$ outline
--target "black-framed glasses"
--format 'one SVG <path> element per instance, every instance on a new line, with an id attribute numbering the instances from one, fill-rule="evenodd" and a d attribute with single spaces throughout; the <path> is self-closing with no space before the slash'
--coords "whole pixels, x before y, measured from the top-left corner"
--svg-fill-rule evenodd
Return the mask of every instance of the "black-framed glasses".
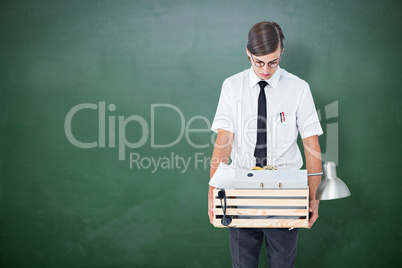
<path id="1" fill-rule="evenodd" d="M 276 59 L 267 63 L 267 64 L 270 68 L 274 68 L 278 67 L 280 59 L 281 59 L 281 55 L 280 54 L 279 58 Z M 250 52 L 250 54 L 255 66 L 259 68 L 263 67 L 265 64 L 265 62 L 258 60 L 257 61 L 254 59 L 252 54 Z"/>

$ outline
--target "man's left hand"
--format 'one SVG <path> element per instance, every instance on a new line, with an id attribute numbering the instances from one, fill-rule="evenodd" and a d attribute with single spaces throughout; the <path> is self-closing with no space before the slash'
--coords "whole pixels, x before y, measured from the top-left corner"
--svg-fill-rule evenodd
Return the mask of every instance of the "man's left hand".
<path id="1" fill-rule="evenodd" d="M 309 202 L 309 211 L 310 213 L 309 226 L 308 228 L 310 229 L 318 218 L 319 201 L 317 200 L 313 200 Z"/>

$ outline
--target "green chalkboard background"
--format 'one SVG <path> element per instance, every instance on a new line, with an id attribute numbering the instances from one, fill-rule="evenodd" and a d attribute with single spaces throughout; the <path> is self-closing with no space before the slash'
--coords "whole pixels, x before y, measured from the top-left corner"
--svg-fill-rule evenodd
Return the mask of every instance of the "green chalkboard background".
<path id="1" fill-rule="evenodd" d="M 87 1 L 1 0 L 0 4 L 1 208 L 0 267 L 231 267 L 227 229 L 212 228 L 207 217 L 207 184 L 209 177 L 208 157 L 212 155 L 214 135 L 207 130 L 213 118 L 224 78 L 250 67 L 245 54 L 246 34 L 252 25 L 263 20 L 276 21 L 281 25 L 286 37 L 285 52 L 280 66 L 309 82 L 320 114 L 325 134 L 319 137 L 325 159 L 337 162 L 338 174 L 349 186 L 353 196 L 345 199 L 321 202 L 320 217 L 312 230 L 300 230 L 297 267 L 401 267 L 401 177 L 398 171 L 402 148 L 401 137 L 402 125 L 400 73 L 402 69 L 401 1 L 162 1 Z M 155 170 L 153 162 L 159 160 L 165 164 Z M 184 124 L 189 129 L 200 129 L 204 131 L 183 131 Z M 262 254 L 261 266 L 266 266 L 266 257 Z M 83 148 L 75 140 L 93 148 Z M 189 163 L 186 169 L 183 159 Z"/>

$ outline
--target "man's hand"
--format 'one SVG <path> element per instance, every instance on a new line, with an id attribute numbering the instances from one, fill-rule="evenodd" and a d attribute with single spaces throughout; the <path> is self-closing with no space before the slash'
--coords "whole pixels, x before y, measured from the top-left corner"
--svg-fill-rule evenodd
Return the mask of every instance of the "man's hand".
<path id="1" fill-rule="evenodd" d="M 308 228 L 310 229 L 318 218 L 319 202 L 318 200 L 313 200 L 309 202 L 309 208 L 310 215 L 309 222 L 309 226 Z"/>
<path id="2" fill-rule="evenodd" d="M 212 178 L 217 169 L 221 162 L 228 164 L 230 155 L 232 148 L 234 134 L 231 132 L 226 130 L 218 129 L 218 133 L 214 148 L 214 149 L 211 161 L 210 178 Z M 210 186 L 209 185 L 208 202 L 208 213 L 211 224 L 213 224 L 213 211 L 212 213 L 213 205 L 213 191 L 214 187 Z"/>
<path id="3" fill-rule="evenodd" d="M 317 135 L 309 137 L 303 139 L 303 142 L 306 160 L 306 166 L 308 173 L 318 173 L 322 171 L 321 152 Z M 319 200 L 315 200 L 316 191 L 321 181 L 321 176 L 312 176 L 308 177 L 309 189 L 310 200 L 309 205 L 310 209 L 309 210 L 310 214 L 309 223 L 309 228 L 311 228 L 317 219 L 318 217 Z"/>

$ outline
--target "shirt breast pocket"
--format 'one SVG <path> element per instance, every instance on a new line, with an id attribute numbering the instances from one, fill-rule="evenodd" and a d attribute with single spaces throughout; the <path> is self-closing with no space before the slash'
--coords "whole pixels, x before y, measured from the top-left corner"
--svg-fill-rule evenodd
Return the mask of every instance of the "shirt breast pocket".
<path id="1" fill-rule="evenodd" d="M 297 136 L 297 130 L 296 119 L 295 115 L 289 115 L 289 116 L 282 113 L 276 118 L 276 128 L 277 140 L 280 142 L 292 142 L 296 140 Z"/>

